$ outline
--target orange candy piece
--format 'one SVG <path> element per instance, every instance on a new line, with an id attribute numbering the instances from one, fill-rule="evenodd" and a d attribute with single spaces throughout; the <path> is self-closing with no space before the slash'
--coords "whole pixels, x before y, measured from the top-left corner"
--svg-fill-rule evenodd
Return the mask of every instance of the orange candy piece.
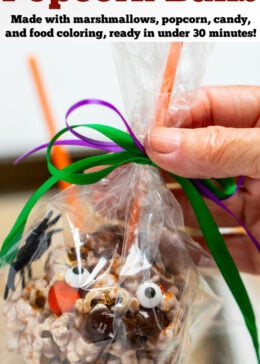
<path id="1" fill-rule="evenodd" d="M 69 285 L 64 281 L 58 281 L 50 288 L 48 296 L 48 302 L 51 309 L 55 314 L 60 316 L 61 315 L 65 312 L 69 312 L 73 310 L 75 305 L 76 300 L 80 298 L 80 294 L 78 289 L 74 288 Z"/>

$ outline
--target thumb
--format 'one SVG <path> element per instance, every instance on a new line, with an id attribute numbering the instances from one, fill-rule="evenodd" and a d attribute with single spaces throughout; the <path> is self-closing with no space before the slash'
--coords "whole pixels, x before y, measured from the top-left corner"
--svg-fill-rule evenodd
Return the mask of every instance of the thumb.
<path id="1" fill-rule="evenodd" d="M 156 127 L 150 130 L 145 139 L 145 148 L 149 158 L 160 167 L 173 173 L 184 177 L 195 178 L 221 178 L 242 175 L 249 176 L 253 178 L 260 178 L 260 128 L 253 128 L 249 129 L 245 128 L 229 128 L 217 126 L 210 126 L 206 128 L 187 129 Z"/>

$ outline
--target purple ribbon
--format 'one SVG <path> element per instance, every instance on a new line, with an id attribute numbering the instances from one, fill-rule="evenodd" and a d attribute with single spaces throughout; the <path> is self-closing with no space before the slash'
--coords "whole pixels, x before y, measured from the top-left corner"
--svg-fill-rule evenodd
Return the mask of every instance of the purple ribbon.
<path id="1" fill-rule="evenodd" d="M 115 112 L 119 117 L 125 126 L 128 132 L 132 138 L 134 142 L 140 151 L 145 154 L 144 148 L 135 135 L 133 131 L 124 117 L 120 111 L 112 104 L 108 102 L 102 100 L 96 99 L 85 99 L 78 102 L 71 106 L 67 112 L 65 117 L 66 121 L 66 125 L 69 131 L 74 135 L 84 141 L 86 146 L 92 147 L 98 149 L 110 152 L 116 152 L 124 150 L 114 142 L 100 141 L 86 137 L 76 131 L 72 129 L 68 122 L 68 119 L 72 112 L 86 105 L 100 105 L 109 109 Z"/>
<path id="2" fill-rule="evenodd" d="M 84 99 L 72 105 L 68 110 L 65 116 L 65 120 L 66 126 L 68 130 L 72 134 L 78 139 L 74 139 L 57 141 L 53 144 L 62 146 L 69 145 L 89 147 L 110 152 L 118 152 L 123 150 L 123 148 L 113 142 L 103 141 L 98 140 L 87 137 L 73 129 L 70 125 L 68 121 L 70 115 L 76 110 L 84 106 L 89 105 L 97 105 L 105 107 L 115 112 L 119 117 L 125 126 L 128 132 L 131 136 L 134 142 L 140 151 L 145 154 L 145 149 L 136 136 L 128 123 L 120 111 L 112 104 L 106 101 L 98 99 Z M 26 158 L 31 155 L 35 153 L 48 147 L 49 143 L 45 143 L 41 145 L 34 148 L 18 157 L 14 162 L 15 165 L 19 163 Z"/>

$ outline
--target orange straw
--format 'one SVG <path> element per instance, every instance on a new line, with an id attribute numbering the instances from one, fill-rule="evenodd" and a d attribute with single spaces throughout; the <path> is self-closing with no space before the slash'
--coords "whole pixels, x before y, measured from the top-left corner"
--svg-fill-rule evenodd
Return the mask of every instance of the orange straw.
<path id="1" fill-rule="evenodd" d="M 165 71 L 164 69 L 163 79 L 157 104 L 155 120 L 155 125 L 163 125 L 163 117 L 167 110 L 169 106 L 171 95 L 174 85 L 176 74 L 178 64 L 182 47 L 182 43 L 178 42 L 173 42 L 175 43 L 171 43 L 166 64 Z M 138 221 L 140 216 L 140 194 L 138 189 L 134 197 L 131 209 L 129 220 L 129 224 L 125 244 L 125 248 L 124 253 L 126 254 L 133 243 L 136 229 L 138 225 Z"/>
<path id="2" fill-rule="evenodd" d="M 49 133 L 51 139 L 55 134 L 57 132 L 55 123 L 48 100 L 40 72 L 39 66 L 37 61 L 35 57 L 29 57 L 28 61 L 30 69 L 41 106 L 44 117 L 45 122 Z M 70 157 L 69 156 L 65 149 L 60 146 L 55 146 L 53 153 L 53 161 L 56 167 L 60 169 L 64 168 L 71 163 Z M 59 185 L 60 189 L 64 189 L 71 185 L 67 182 L 63 181 L 59 181 Z"/>
<path id="3" fill-rule="evenodd" d="M 164 69 L 163 79 L 160 91 L 160 94 L 157 102 L 157 106 L 155 116 L 155 125 L 160 126 L 158 125 L 163 125 L 165 115 L 168 109 L 175 80 L 176 76 L 177 67 L 179 62 L 180 55 L 183 43 L 179 42 L 171 43 L 166 64 L 165 71 Z"/>
<path id="4" fill-rule="evenodd" d="M 39 66 L 37 61 L 35 57 L 30 57 L 28 61 L 40 103 L 43 112 L 44 118 L 49 134 L 50 138 L 54 136 L 57 130 L 50 106 L 44 86 L 40 72 Z M 84 210 L 81 205 L 80 201 L 77 197 L 74 189 L 67 191 L 66 200 L 68 206 L 73 207 L 77 213 L 72 216 L 74 226 L 80 227 L 84 220 Z M 52 156 L 54 165 L 58 168 L 61 169 L 71 164 L 71 160 L 69 155 L 63 147 L 59 146 L 55 146 L 53 150 Z M 67 182 L 63 181 L 59 181 L 58 184 L 60 189 L 63 190 L 72 185 Z"/>
<path id="5" fill-rule="evenodd" d="M 132 203 L 131 208 L 129 219 L 128 226 L 126 233 L 127 233 L 124 246 L 123 254 L 126 255 L 134 242 L 134 239 L 140 215 L 140 193 L 138 189 L 137 190 Z"/>

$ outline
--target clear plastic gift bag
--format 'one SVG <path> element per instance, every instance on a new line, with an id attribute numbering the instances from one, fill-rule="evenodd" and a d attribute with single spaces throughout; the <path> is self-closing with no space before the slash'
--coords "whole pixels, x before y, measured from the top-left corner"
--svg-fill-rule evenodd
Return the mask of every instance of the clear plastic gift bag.
<path id="1" fill-rule="evenodd" d="M 120 168 L 98 183 L 87 187 L 72 187 L 57 196 L 48 204 L 46 214 L 28 232 L 16 258 L 9 270 L 5 292 L 4 318 L 8 328 L 7 348 L 21 355 L 25 363 L 178 363 L 184 361 L 188 351 L 189 331 L 201 310 L 212 314 L 218 306 L 217 300 L 202 290 L 201 281 L 184 242 L 189 239 L 182 231 L 183 225 L 181 209 L 171 193 L 164 185 L 156 170 L 134 164 Z M 68 199 L 72 199 L 75 203 L 68 203 Z"/>
<path id="2" fill-rule="evenodd" d="M 3 293 L 5 300 L 3 311 L 7 330 L 7 349 L 20 355 L 25 363 L 74 363 L 106 363 L 115 364 L 134 363 L 151 364 L 186 363 L 188 356 L 191 330 L 199 338 L 200 332 L 198 320 L 207 316 L 207 322 L 219 307 L 219 302 L 210 290 L 195 266 L 194 261 L 199 264 L 210 258 L 185 232 L 181 208 L 170 191 L 166 187 L 157 168 L 134 164 L 128 164 L 119 168 L 98 182 L 87 186 L 73 186 L 54 197 L 29 226 L 22 238 L 14 259 L 9 268 Z M 160 120 L 167 120 L 169 115 L 176 114 L 180 124 L 194 96 L 193 90 L 199 83 L 203 69 L 203 58 L 207 49 L 206 45 L 188 44 L 183 47 L 175 79 L 175 86 L 170 95 L 161 93 L 160 85 L 170 44 L 151 43 L 141 44 L 117 44 L 116 55 L 127 117 L 131 122 L 137 135 L 143 134 L 152 123 L 156 123 L 158 104 L 169 102 L 167 112 L 160 106 Z M 5 351 L 2 362 L 8 362 L 8 355 Z"/>

